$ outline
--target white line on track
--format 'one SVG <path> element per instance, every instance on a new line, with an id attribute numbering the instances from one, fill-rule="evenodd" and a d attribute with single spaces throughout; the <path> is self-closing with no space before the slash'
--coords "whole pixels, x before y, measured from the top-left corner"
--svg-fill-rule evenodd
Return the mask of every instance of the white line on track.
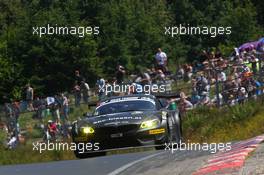
<path id="1" fill-rule="evenodd" d="M 150 155 L 137 160 L 129 163 L 125 165 L 124 165 L 121 167 L 108 174 L 109 175 L 117 175 L 128 168 L 142 161 L 149 159 L 158 155 L 164 154 L 165 152 L 166 151 Z"/>

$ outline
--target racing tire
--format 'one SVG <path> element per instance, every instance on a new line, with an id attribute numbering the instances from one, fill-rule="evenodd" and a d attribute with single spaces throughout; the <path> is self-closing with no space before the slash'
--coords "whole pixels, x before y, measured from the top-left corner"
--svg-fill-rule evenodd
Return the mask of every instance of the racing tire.
<path id="1" fill-rule="evenodd" d="M 79 153 L 77 149 L 75 152 L 74 150 L 75 157 L 81 159 L 90 158 L 94 157 L 105 156 L 106 154 L 106 152 L 102 152 L 88 153 Z"/>
<path id="2" fill-rule="evenodd" d="M 168 124 L 169 128 L 168 133 L 169 131 L 168 135 L 169 137 L 168 141 L 171 142 L 176 143 L 180 143 L 182 140 L 182 131 L 181 118 L 178 112 L 176 112 L 174 113 L 168 118 Z"/>
<path id="3" fill-rule="evenodd" d="M 166 143 L 169 144 L 175 143 L 178 144 L 181 142 L 182 138 L 182 134 L 181 119 L 179 113 L 175 112 L 167 117 L 167 135 L 165 140 L 163 144 L 155 147 L 156 150 L 161 150 L 165 148 L 166 147 L 165 145 Z"/>

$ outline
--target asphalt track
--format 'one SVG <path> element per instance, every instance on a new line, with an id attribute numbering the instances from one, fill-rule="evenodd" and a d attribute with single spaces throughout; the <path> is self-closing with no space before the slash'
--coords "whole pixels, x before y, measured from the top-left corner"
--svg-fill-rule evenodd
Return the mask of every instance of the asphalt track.
<path id="1" fill-rule="evenodd" d="M 77 160 L 62 161 L 45 163 L 28 164 L 20 165 L 0 166 L 0 175 L 106 175 L 129 174 L 140 174 L 147 169 L 160 169 L 161 171 L 155 173 L 164 175 L 163 171 L 169 171 L 164 174 L 166 174 L 185 174 L 189 174 L 194 171 L 201 166 L 201 162 L 207 158 L 210 153 L 202 151 L 177 151 L 172 154 L 170 151 L 157 151 L 153 150 L 151 151 L 141 152 L 106 156 Z"/>
<path id="2" fill-rule="evenodd" d="M 0 175 L 102 175 L 112 173 L 113 171 L 112 175 L 114 175 L 116 171 L 120 168 L 132 165 L 142 160 L 161 154 L 165 151 L 148 151 L 146 152 L 131 153 L 127 154 L 113 155 L 98 157 L 79 160 L 60 161 L 56 162 L 43 163 L 31 164 L 4 166 L 0 166 Z"/>
<path id="3" fill-rule="evenodd" d="M 159 175 L 163 174 L 170 175 L 186 175 L 195 174 L 194 172 L 200 175 L 201 174 L 212 173 L 211 169 L 217 168 L 221 171 L 221 167 L 225 168 L 224 166 L 241 160 L 241 165 L 237 166 L 233 166 L 230 168 L 239 168 L 241 169 L 247 156 L 243 156 L 243 161 L 241 157 L 233 157 L 242 154 L 247 153 L 247 155 L 257 147 L 264 139 L 264 135 L 247 140 L 238 142 L 232 144 L 232 150 L 225 152 L 218 152 L 217 154 L 213 154 L 208 151 L 202 150 L 178 150 L 174 151 L 170 150 L 156 151 L 155 150 L 142 152 L 122 154 L 111 155 L 99 157 L 76 160 L 63 161 L 44 163 L 17 165 L 0 166 L 0 175 L 135 175 Z M 249 162 L 248 167 L 250 168 L 244 167 L 250 170 L 256 166 Z M 240 174 L 237 170 L 235 174 Z M 257 161 L 252 161 L 256 163 Z"/>

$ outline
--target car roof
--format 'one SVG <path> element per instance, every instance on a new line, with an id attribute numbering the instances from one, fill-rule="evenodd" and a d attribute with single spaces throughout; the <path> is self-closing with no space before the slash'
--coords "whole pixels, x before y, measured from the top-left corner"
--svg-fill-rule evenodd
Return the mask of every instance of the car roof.
<path id="1" fill-rule="evenodd" d="M 113 100 L 114 99 L 118 99 L 123 100 L 121 99 L 136 98 L 140 99 L 143 98 L 149 98 L 154 100 L 156 97 L 152 95 L 142 94 L 133 94 L 131 95 L 116 96 L 106 98 L 101 100 L 100 102 L 104 102 Z"/>
<path id="2" fill-rule="evenodd" d="M 100 102 L 100 105 L 99 106 L 113 102 L 120 102 L 125 101 L 136 100 L 155 101 L 156 97 L 152 95 L 138 94 L 134 94 L 132 95 L 116 96 L 104 99 L 103 98 Z"/>

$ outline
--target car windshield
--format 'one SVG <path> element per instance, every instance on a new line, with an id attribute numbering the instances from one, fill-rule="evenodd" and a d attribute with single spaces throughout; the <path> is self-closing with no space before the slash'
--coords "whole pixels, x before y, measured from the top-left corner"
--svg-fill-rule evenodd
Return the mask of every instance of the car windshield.
<path id="1" fill-rule="evenodd" d="M 154 110 L 156 109 L 154 101 L 140 100 L 133 100 L 129 101 L 115 102 L 103 105 L 98 107 L 95 111 L 95 115 L 101 115 L 115 113 L 133 111 L 143 111 Z"/>

